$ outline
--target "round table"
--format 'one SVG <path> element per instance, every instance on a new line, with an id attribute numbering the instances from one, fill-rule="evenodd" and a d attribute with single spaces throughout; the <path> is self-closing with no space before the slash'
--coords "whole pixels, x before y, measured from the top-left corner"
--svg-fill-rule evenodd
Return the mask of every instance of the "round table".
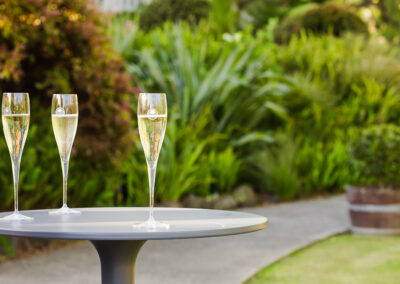
<path id="1" fill-rule="evenodd" d="M 265 228 L 268 222 L 265 217 L 249 213 L 217 210 L 178 208 L 155 208 L 154 215 L 157 221 L 161 221 L 170 224 L 170 229 L 152 231 L 134 228 L 133 224 L 146 220 L 148 216 L 148 208 L 130 208 L 121 207 L 117 208 L 77 208 L 83 214 L 77 215 L 49 215 L 47 210 L 30 210 L 22 211 L 23 214 L 34 217 L 34 221 L 0 221 L 0 235 L 9 236 L 55 239 L 80 240 L 90 240 L 99 254 L 101 264 L 102 284 L 123 284 L 134 283 L 134 270 L 136 258 L 140 249 L 147 240 L 156 240 L 211 237 L 245 233 L 259 230 Z M 11 213 L 9 212 L 2 212 L 0 217 Z"/>

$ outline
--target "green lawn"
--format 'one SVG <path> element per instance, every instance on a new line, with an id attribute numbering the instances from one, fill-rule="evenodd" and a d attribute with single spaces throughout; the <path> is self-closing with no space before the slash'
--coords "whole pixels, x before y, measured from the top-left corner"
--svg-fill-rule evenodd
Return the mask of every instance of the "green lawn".
<path id="1" fill-rule="evenodd" d="M 280 284 L 279 283 L 301 284 L 305 283 L 310 284 L 316 283 L 320 284 L 341 283 L 351 284 L 355 283 L 360 284 L 366 283 L 371 284 L 377 283 L 382 284 L 388 283 L 389 284 L 400 283 L 400 237 L 366 237 L 347 235 L 341 235 L 330 238 L 305 249 L 299 251 L 258 272 L 247 284 L 266 283 Z"/>

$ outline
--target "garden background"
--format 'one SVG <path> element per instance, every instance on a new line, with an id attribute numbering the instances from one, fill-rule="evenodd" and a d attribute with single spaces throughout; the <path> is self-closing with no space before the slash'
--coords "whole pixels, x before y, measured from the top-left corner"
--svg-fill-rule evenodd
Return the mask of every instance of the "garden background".
<path id="1" fill-rule="evenodd" d="M 68 196 L 71 207 L 98 206 L 146 206 L 148 202 L 147 171 L 137 129 L 136 108 L 138 92 L 166 92 L 168 100 L 168 119 L 167 130 L 158 165 L 155 195 L 156 203 L 183 201 L 189 196 L 201 197 L 211 202 L 231 193 L 240 186 L 247 185 L 254 189 L 262 199 L 271 202 L 341 192 L 345 185 L 362 183 L 365 177 L 355 167 L 347 146 L 364 128 L 385 124 L 397 124 L 400 113 L 400 5 L 397 0 L 328 1 L 286 0 L 155 0 L 131 12 L 104 13 L 90 0 L 1 0 L 0 5 L 0 92 L 29 92 L 31 100 L 31 122 L 21 166 L 20 209 L 60 207 L 62 178 L 58 152 L 52 131 L 50 111 L 52 93 L 78 93 L 80 109 L 79 126 L 71 158 Z M 11 165 L 5 140 L 0 138 L 0 210 L 11 210 L 13 202 Z"/>

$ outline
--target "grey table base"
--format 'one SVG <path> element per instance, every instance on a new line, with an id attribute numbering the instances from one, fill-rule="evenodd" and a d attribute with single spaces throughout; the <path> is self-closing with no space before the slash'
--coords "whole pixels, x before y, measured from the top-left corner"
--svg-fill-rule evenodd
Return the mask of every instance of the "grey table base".
<path id="1" fill-rule="evenodd" d="M 157 220 L 170 224 L 170 229 L 150 231 L 134 228 L 133 224 L 147 219 L 148 208 L 77 208 L 83 213 L 79 215 L 49 215 L 47 210 L 33 210 L 23 211 L 23 214 L 34 217 L 34 221 L 0 221 L 0 235 L 9 236 L 30 237 L 56 239 L 90 240 L 98 252 L 101 264 L 102 284 L 134 284 L 136 258 L 141 248 L 147 240 L 177 239 L 190 238 L 211 237 L 245 233 L 264 229 L 269 221 L 264 217 L 249 213 L 217 210 L 178 208 L 156 208 L 154 213 Z M 2 212 L 0 217 L 9 214 L 9 212 Z"/>
<path id="2" fill-rule="evenodd" d="M 101 278 L 103 284 L 116 283 L 134 283 L 135 276 L 135 264 L 138 253 L 146 241 L 143 240 L 103 241 L 98 240 L 96 241 L 91 241 L 99 255 L 101 266 Z"/>

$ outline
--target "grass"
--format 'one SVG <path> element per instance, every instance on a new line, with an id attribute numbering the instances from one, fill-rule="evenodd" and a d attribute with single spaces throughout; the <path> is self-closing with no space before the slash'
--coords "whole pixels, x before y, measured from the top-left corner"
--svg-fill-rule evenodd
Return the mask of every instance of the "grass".
<path id="1" fill-rule="evenodd" d="M 330 238 L 305 249 L 298 251 L 263 269 L 247 282 L 247 284 L 270 283 L 277 284 L 282 283 L 311 284 L 316 283 L 321 284 L 341 283 L 352 284 L 354 283 L 385 284 L 399 283 L 400 275 L 400 238 L 396 237 L 370 237 L 347 235 L 338 235 Z"/>

